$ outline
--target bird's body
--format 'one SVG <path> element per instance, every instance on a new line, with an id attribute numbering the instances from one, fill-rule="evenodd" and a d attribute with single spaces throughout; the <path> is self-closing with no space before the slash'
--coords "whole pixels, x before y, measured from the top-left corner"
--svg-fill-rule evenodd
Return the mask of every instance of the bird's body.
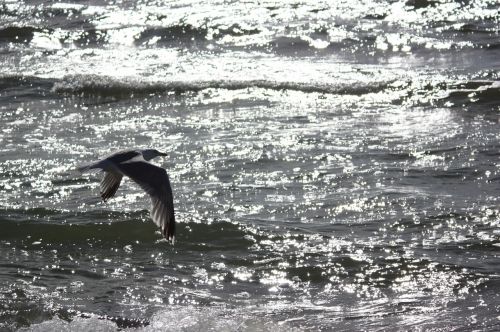
<path id="1" fill-rule="evenodd" d="M 101 183 L 101 198 L 106 201 L 114 196 L 119 186 L 124 175 L 131 179 L 150 195 L 152 204 L 151 209 L 151 216 L 156 225 L 160 227 L 165 238 L 173 243 L 175 232 L 175 221 L 172 190 L 166 170 L 148 162 L 158 156 L 165 156 L 166 154 L 153 149 L 147 149 L 145 150 L 127 150 L 118 152 L 96 162 L 81 166 L 77 169 L 81 172 L 96 170 L 100 170 L 104 171 L 104 177 Z"/>

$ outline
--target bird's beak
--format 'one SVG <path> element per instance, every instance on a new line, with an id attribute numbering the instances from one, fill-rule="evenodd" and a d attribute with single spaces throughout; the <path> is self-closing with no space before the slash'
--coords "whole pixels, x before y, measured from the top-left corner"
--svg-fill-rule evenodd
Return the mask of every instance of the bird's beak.
<path id="1" fill-rule="evenodd" d="M 168 154 L 167 153 L 159 152 L 159 155 L 162 156 L 167 156 Z"/>

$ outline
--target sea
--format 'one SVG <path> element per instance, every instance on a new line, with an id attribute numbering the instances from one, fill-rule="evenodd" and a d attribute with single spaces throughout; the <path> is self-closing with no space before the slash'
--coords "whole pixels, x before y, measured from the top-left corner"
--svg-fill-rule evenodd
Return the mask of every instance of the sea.
<path id="1" fill-rule="evenodd" d="M 500 325 L 500 1 L 494 0 L 63 0 L 0 0 L 0 331 L 499 331 Z M 115 198 L 103 203 L 99 195 L 101 173 L 81 174 L 75 168 L 120 150 L 147 148 L 168 152 L 168 156 L 151 161 L 167 170 L 173 189 L 177 228 L 175 245 L 167 243 L 149 217 L 150 198 L 132 181 L 125 178 Z"/>

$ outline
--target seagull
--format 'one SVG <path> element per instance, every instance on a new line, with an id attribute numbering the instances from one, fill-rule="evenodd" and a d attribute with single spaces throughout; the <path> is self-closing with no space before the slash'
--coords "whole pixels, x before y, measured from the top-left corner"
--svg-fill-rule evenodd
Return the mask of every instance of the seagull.
<path id="1" fill-rule="evenodd" d="M 175 227 L 175 222 L 172 189 L 170 183 L 166 170 L 149 162 L 152 158 L 168 155 L 155 149 L 144 149 L 142 150 L 125 150 L 114 153 L 105 158 L 98 161 L 82 165 L 77 168 L 81 173 L 85 172 L 99 170 L 104 171 L 104 177 L 100 185 L 101 190 L 100 195 L 104 202 L 113 197 L 118 189 L 124 175 L 127 176 L 140 186 L 151 197 L 151 217 L 157 226 L 160 227 L 164 236 L 169 242 L 174 243 Z"/>

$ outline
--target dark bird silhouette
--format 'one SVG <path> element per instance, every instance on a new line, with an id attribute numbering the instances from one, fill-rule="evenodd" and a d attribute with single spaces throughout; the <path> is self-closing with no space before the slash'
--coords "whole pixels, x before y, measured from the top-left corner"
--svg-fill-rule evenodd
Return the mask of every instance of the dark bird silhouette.
<path id="1" fill-rule="evenodd" d="M 154 149 L 147 149 L 143 150 L 126 150 L 115 153 L 101 160 L 78 167 L 79 172 L 85 172 L 95 170 L 99 170 L 104 171 L 104 177 L 101 183 L 101 198 L 106 201 L 114 196 L 118 189 L 124 175 L 127 176 L 140 186 L 151 197 L 151 217 L 157 226 L 160 227 L 165 238 L 172 243 L 174 243 L 175 229 L 175 221 L 172 190 L 166 170 L 149 162 L 152 159 L 159 156 L 166 156 L 167 154 Z"/>

